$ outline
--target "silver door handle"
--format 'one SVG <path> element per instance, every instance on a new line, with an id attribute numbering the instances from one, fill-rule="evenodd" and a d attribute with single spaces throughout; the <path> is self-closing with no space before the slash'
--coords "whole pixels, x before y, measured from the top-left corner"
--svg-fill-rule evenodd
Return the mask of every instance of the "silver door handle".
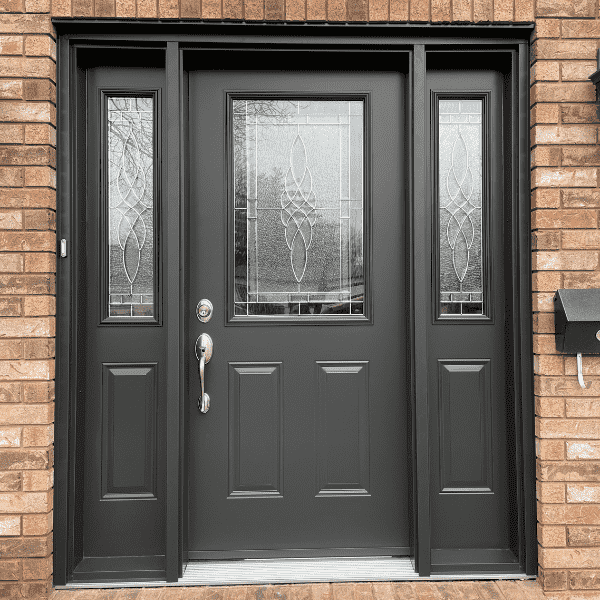
<path id="1" fill-rule="evenodd" d="M 211 337 L 207 334 L 203 333 L 196 339 L 195 350 L 196 356 L 199 362 L 199 373 L 201 388 L 201 396 L 198 400 L 198 408 L 201 413 L 207 413 L 210 407 L 210 397 L 205 391 L 205 386 L 204 375 L 205 365 L 211 360 L 213 349 L 213 343 Z"/>

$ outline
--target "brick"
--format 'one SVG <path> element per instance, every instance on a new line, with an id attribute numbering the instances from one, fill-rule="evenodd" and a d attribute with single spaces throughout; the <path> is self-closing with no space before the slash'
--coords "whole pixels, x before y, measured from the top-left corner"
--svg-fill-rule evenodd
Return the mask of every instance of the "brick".
<path id="1" fill-rule="evenodd" d="M 532 287 L 533 291 L 555 291 L 563 287 L 562 284 L 562 273 L 544 272 L 532 273 Z"/>
<path id="2" fill-rule="evenodd" d="M 0 256 L 0 272 L 6 272 L 4 273 L 15 272 L 23 272 L 23 255 L 19 254 L 6 253 L 2 253 Z"/>
<path id="3" fill-rule="evenodd" d="M 576 20 L 565 20 L 562 24 L 562 38 L 596 38 L 600 37 L 600 23 L 595 20 Z"/>
<path id="4" fill-rule="evenodd" d="M 388 0 L 370 0 L 369 5 L 369 21 L 385 21 L 389 20 L 389 4 Z"/>
<path id="5" fill-rule="evenodd" d="M 40 34 L 44 33 L 49 34 L 53 34 L 53 28 L 49 15 L 15 14 L 0 14 L 0 33 L 13 34 L 23 33 Z"/>
<path id="6" fill-rule="evenodd" d="M 493 2 L 490 0 L 473 0 L 473 21 L 478 22 L 489 22 L 493 20 Z"/>
<path id="7" fill-rule="evenodd" d="M 52 531 L 53 523 L 53 513 L 50 512 L 46 514 L 37 514 L 23 515 L 22 519 L 23 535 L 38 535 L 36 536 L 44 535 Z"/>
<path id="8" fill-rule="evenodd" d="M 49 167 L 25 167 L 25 172 L 24 185 L 27 187 L 49 187 L 56 188 L 56 173 L 54 169 Z"/>
<path id="9" fill-rule="evenodd" d="M 0 207 L 5 208 L 19 208 L 23 207 L 30 208 L 48 208 L 55 209 L 56 205 L 56 194 L 54 190 L 48 189 L 14 189 L 6 190 L 0 189 Z"/>
<path id="10" fill-rule="evenodd" d="M 546 504 L 553 504 L 557 503 L 561 504 L 565 502 L 565 483 L 541 482 L 538 481 L 536 485 L 537 487 L 537 496 L 540 501 Z"/>
<path id="11" fill-rule="evenodd" d="M 23 82 L 20 80 L 0 80 L 0 99 L 4 100 L 7 99 L 23 99 Z"/>
<path id="12" fill-rule="evenodd" d="M 538 504 L 538 519 L 541 523 L 552 524 L 560 524 L 587 525 L 600 524 L 600 506 L 596 505 L 575 505 L 577 504 L 568 505 L 563 503 L 559 504 Z"/>
<path id="13" fill-rule="evenodd" d="M 220 19 L 222 15 L 221 10 L 221 0 L 202 0 L 202 17 L 205 19 Z M 138 12 L 140 5 L 138 0 Z M 265 19 L 266 17 L 266 13 L 265 11 Z"/>
<path id="14" fill-rule="evenodd" d="M 514 7 L 513 0 L 494 0 L 494 21 L 501 22 L 509 22 L 513 20 L 514 16 Z"/>
<path id="15" fill-rule="evenodd" d="M 23 471 L 23 491 L 30 491 L 30 492 L 51 490 L 53 483 L 53 470 L 45 470 L 41 471 Z"/>
<path id="16" fill-rule="evenodd" d="M 23 300 L 23 314 L 27 316 L 31 316 L 54 315 L 56 312 L 56 300 L 54 296 L 39 296 L 35 297 L 25 297 Z"/>
<path id="17" fill-rule="evenodd" d="M 55 333 L 55 321 L 53 317 L 33 317 L 20 319 L 8 318 L 0 318 L 0 337 L 52 337 Z"/>
<path id="18" fill-rule="evenodd" d="M 27 274 L 23 275 L 0 275 L 0 293 L 5 294 L 53 294 L 55 291 L 55 276 L 46 274 Z"/>
<path id="19" fill-rule="evenodd" d="M 30 79 L 23 82 L 23 98 L 28 101 L 41 101 L 46 100 L 56 104 L 56 86 L 50 81 L 46 79 Z"/>
<path id="20" fill-rule="evenodd" d="M 560 419 L 547 419 L 541 418 L 537 420 L 537 429 L 539 437 L 546 438 L 588 439 L 594 439 L 599 437 L 600 429 L 600 420 L 590 419 L 586 420 Z"/>
<path id="21" fill-rule="evenodd" d="M 20 383 L 0 382 L 0 403 L 18 403 L 22 402 L 22 391 Z"/>
<path id="22" fill-rule="evenodd" d="M 0 580 L 3 581 L 19 580 L 21 572 L 21 562 L 17 560 L 0 560 Z"/>
<path id="23" fill-rule="evenodd" d="M 96 17 L 112 17 L 116 16 L 116 11 L 115 0 L 96 0 L 95 3 L 95 13 L 94 13 Z"/>
<path id="24" fill-rule="evenodd" d="M 23 228 L 30 230 L 56 230 L 56 215 L 55 211 L 47 209 L 37 209 L 35 210 L 27 210 L 23 211 Z"/>
<path id="25" fill-rule="evenodd" d="M 553 354 L 557 353 L 555 342 L 555 336 L 550 335 L 537 334 L 533 336 L 533 347 L 534 353 L 543 354 Z"/>
<path id="26" fill-rule="evenodd" d="M 565 417 L 565 401 L 563 398 L 541 397 L 535 397 L 535 414 L 542 417 Z"/>
<path id="27" fill-rule="evenodd" d="M 22 211 L 4 211 L 0 210 L 0 229 L 15 229 L 19 230 L 23 228 L 22 215 Z"/>
<path id="28" fill-rule="evenodd" d="M 0 186 L 11 187 L 19 187 L 23 186 L 24 182 L 25 173 L 23 168 L 7 167 L 0 167 Z"/>
<path id="29" fill-rule="evenodd" d="M 568 526 L 567 531 L 567 543 L 569 546 L 592 547 L 600 545 L 600 527 L 594 527 Z"/>
<path id="30" fill-rule="evenodd" d="M 429 4 L 429 0 L 411 0 L 409 6 L 410 13 L 409 16 L 410 21 L 427 22 L 430 18 L 429 11 L 430 7 Z"/>
<path id="31" fill-rule="evenodd" d="M 560 208 L 560 189 L 544 188 L 538 188 L 532 191 L 532 208 Z M 599 202 L 600 200 L 600 193 L 599 195 Z"/>
<path id="32" fill-rule="evenodd" d="M 27 382 L 23 384 L 23 402 L 28 403 L 45 403 L 54 401 L 54 381 L 49 381 L 47 382 Z"/>
<path id="33" fill-rule="evenodd" d="M 587 375 L 595 375 L 600 374 L 600 357 L 596 356 L 586 356 L 583 367 L 583 373 Z M 567 356 L 565 359 L 565 373 L 568 375 L 577 375 L 576 358 L 573 356 Z"/>
<path id="34" fill-rule="evenodd" d="M 9 359 L 23 358 L 23 341 L 19 339 L 4 339 L 0 341 L 0 359 L 4 360 Z"/>
<path id="35" fill-rule="evenodd" d="M 564 526 L 544 525 L 538 524 L 538 542 L 545 547 L 562 547 L 566 546 L 566 529 Z"/>
<path id="36" fill-rule="evenodd" d="M 22 430 L 22 447 L 46 447 L 51 445 L 54 440 L 54 427 L 52 423 L 48 425 L 40 426 L 25 426 Z"/>
<path id="37" fill-rule="evenodd" d="M 558 460 L 560 461 L 565 460 L 565 443 L 561 440 L 555 440 L 542 439 L 536 440 L 537 456 L 542 460 Z"/>
<path id="38" fill-rule="evenodd" d="M 28 56 L 35 56 L 50 57 L 54 60 L 56 60 L 56 43 L 53 38 L 47 35 L 34 36 L 30 35 L 25 38 L 25 54 Z"/>
<path id="39" fill-rule="evenodd" d="M 572 503 L 597 503 L 600 499 L 600 485 L 588 483 L 584 484 L 567 484 L 567 502 Z"/>
<path id="40" fill-rule="evenodd" d="M 597 170 L 594 168 L 565 168 L 561 169 L 538 167 L 533 170 L 532 175 L 532 187 L 596 187 L 597 183 Z"/>
<path id="41" fill-rule="evenodd" d="M 595 41 L 587 40 L 563 40 L 559 41 L 555 40 L 538 39 L 534 43 L 532 49 L 533 55 L 536 60 L 563 59 L 575 59 L 579 60 L 586 59 L 594 59 L 596 46 Z"/>
<path id="42" fill-rule="evenodd" d="M 51 0 L 25 0 L 25 9 L 27 13 L 50 13 Z"/>
<path id="43" fill-rule="evenodd" d="M 244 2 L 245 18 L 247 20 L 264 20 L 264 0 L 247 0 Z M 326 20 L 326 0 L 307 0 L 307 20 Z"/>
<path id="44" fill-rule="evenodd" d="M 48 458 L 48 452 L 44 450 L 26 450 L 2 449 L 0 452 L 0 470 L 19 470 L 46 469 L 49 463 Z"/>
<path id="45" fill-rule="evenodd" d="M 592 83 L 572 83 L 537 82 L 531 87 L 530 100 L 532 105 L 541 102 L 594 102 L 596 95 L 595 89 Z M 554 41 L 548 40 L 548 42 L 554 44 Z"/>
<path id="46" fill-rule="evenodd" d="M 304 21 L 306 13 L 306 4 L 305 0 L 288 0 L 285 5 L 286 11 L 286 20 L 293 21 Z M 368 0 L 358 0 L 349 3 L 349 19 L 355 21 L 367 21 L 369 17 L 368 14 Z M 243 2 L 240 0 L 239 5 L 239 13 L 242 14 L 243 10 Z M 234 5 L 230 8 L 234 13 Z"/>
<path id="47" fill-rule="evenodd" d="M 532 227 L 543 229 L 577 229 L 596 228 L 598 224 L 597 215 L 596 211 L 571 209 L 564 210 L 537 210 L 532 213 Z"/>
<path id="48" fill-rule="evenodd" d="M 19 447 L 21 444 L 21 428 L 13 427 L 0 427 L 0 447 Z"/>
<path id="49" fill-rule="evenodd" d="M 24 340 L 23 345 L 24 345 L 23 356 L 26 359 L 34 359 L 53 358 L 55 355 L 55 342 L 54 337 L 50 339 L 30 339 Z"/>
<path id="50" fill-rule="evenodd" d="M 346 0 L 347 18 L 348 21 L 357 22 L 366 22 L 368 19 L 368 0 Z M 286 0 L 286 17 L 288 20 L 293 18 L 287 8 L 289 4 L 296 5 L 294 4 L 302 5 L 302 11 L 296 9 L 296 19 L 303 19 L 303 2 L 301 3 L 297 0 Z"/>
<path id="51" fill-rule="evenodd" d="M 594 0 L 537 0 L 536 12 L 536 16 L 541 17 L 596 17 L 596 6 Z"/>
<path id="52" fill-rule="evenodd" d="M 538 251 L 533 253 L 532 264 L 534 269 L 553 270 L 559 270 L 563 271 L 570 270 L 594 270 L 598 268 L 598 255 L 596 252 L 580 251 L 566 251 L 550 252 Z"/>
<path id="53" fill-rule="evenodd" d="M 19 124 L 14 124 L 0 123 L 0 138 L 3 144 L 22 144 L 24 141 L 24 136 L 23 125 Z"/>
<path id="54" fill-rule="evenodd" d="M 54 80 L 56 79 L 56 66 L 54 61 L 47 57 L 0 57 L 0 76 L 5 77 L 29 77 L 48 78 Z"/>
<path id="55" fill-rule="evenodd" d="M 535 38 L 559 38 L 561 35 L 561 22 L 556 19 L 548 19 L 538 18 L 535 22 Z"/>
<path id="56" fill-rule="evenodd" d="M 563 273 L 564 285 L 565 289 L 581 289 L 594 288 L 600 286 L 600 274 L 596 273 Z"/>
<path id="57" fill-rule="evenodd" d="M 408 0 L 389 0 L 390 6 L 390 20 L 395 21 L 407 21 L 409 12 L 409 4 Z"/>
<path id="58" fill-rule="evenodd" d="M 5 165 L 50 165 L 55 166 L 55 149 L 48 146 L 0 146 L 0 164 Z"/>
<path id="59" fill-rule="evenodd" d="M 157 4 L 156 0 L 138 0 L 137 3 L 138 17 L 143 18 L 157 18 Z M 210 2 L 203 0 L 202 5 L 202 18 L 220 18 L 220 1 L 219 4 L 219 16 L 212 15 L 210 10 L 206 11 L 206 4 L 216 5 L 217 4 L 216 0 L 210 0 Z"/>
<path id="60" fill-rule="evenodd" d="M 54 360 L 48 360 L 0 361 L 0 379 L 9 380 L 48 380 L 54 378 Z"/>
<path id="61" fill-rule="evenodd" d="M 0 316 L 20 316 L 22 311 L 22 303 L 20 299 L 16 298 L 0 298 Z"/>
<path id="62" fill-rule="evenodd" d="M 180 10 L 181 18 L 197 18 L 201 17 L 201 0 L 181 0 L 180 5 Z M 129 0 L 125 2 L 117 2 L 117 16 L 135 16 L 135 2 Z M 248 8 L 246 2 L 244 5 L 246 18 L 248 18 Z M 129 6 L 132 5 L 133 14 L 124 14 L 129 12 Z"/>
<path id="63" fill-rule="evenodd" d="M 457 22 L 467 22 L 471 21 L 471 2 L 468 0 L 453 0 L 452 5 L 452 21 Z M 433 2 L 431 7 L 433 10 Z"/>
<path id="64" fill-rule="evenodd" d="M 587 81 L 590 75 L 594 73 L 597 69 L 597 64 L 593 61 L 571 61 L 567 62 L 562 62 L 561 69 L 562 81 Z"/>
<path id="65" fill-rule="evenodd" d="M 30 580 L 46 580 L 52 573 L 52 556 L 47 556 L 49 557 L 35 559 L 29 558 L 23 560 L 23 579 Z"/>
<path id="66" fill-rule="evenodd" d="M 587 571 L 569 571 L 568 583 L 571 590 L 581 590 L 579 589 L 587 590 L 600 589 L 600 571 Z M 571 591 L 570 593 L 574 600 L 578 600 L 582 598 L 578 593 L 579 599 Z M 589 594 L 586 598 L 590 598 Z"/>
<path id="67" fill-rule="evenodd" d="M 56 17 L 64 16 L 68 17 L 72 16 L 71 13 L 71 0 L 52 0 L 52 15 Z"/>
<path id="68" fill-rule="evenodd" d="M 568 460 L 600 460 L 600 442 L 588 441 L 582 442 L 584 441 L 567 441 L 566 446 L 567 452 L 566 456 Z"/>
<path id="69" fill-rule="evenodd" d="M 158 0 L 158 14 L 159 18 L 172 18 L 174 19 L 179 17 L 179 5 L 177 0 Z"/>
<path id="70" fill-rule="evenodd" d="M 563 126 L 539 125 L 532 128 L 531 141 L 532 145 L 539 144 L 595 144 L 597 140 L 597 127 L 594 125 L 575 125 Z"/>
<path id="71" fill-rule="evenodd" d="M 581 418 L 600 417 L 600 400 L 590 399 L 573 398 L 566 400 L 566 416 L 570 418 Z"/>
<path id="72" fill-rule="evenodd" d="M 564 372 L 563 365 L 564 359 L 562 355 L 545 356 L 535 355 L 534 358 L 534 373 L 548 375 L 562 375 Z"/>
<path id="73" fill-rule="evenodd" d="M 536 231 L 532 232 L 532 249 L 537 250 L 556 250 L 560 248 L 561 240 L 561 235 L 560 231 L 545 230 L 541 231 Z M 543 309 L 536 309 L 541 310 Z"/>
<path id="74" fill-rule="evenodd" d="M 537 313 L 533 315 L 533 327 L 535 333 L 555 333 L 554 316 L 553 312 L 549 314 L 545 313 Z"/>
<path id="75" fill-rule="evenodd" d="M 563 590 L 567 588 L 567 571 L 547 570 L 542 570 L 541 582 L 542 588 L 547 591 L 559 590 Z"/>
<path id="76" fill-rule="evenodd" d="M 585 208 L 589 208 L 600 207 L 600 190 L 588 189 L 572 189 L 574 190 L 564 189 L 560 191 L 563 206 L 566 208 L 574 208 L 578 207 Z"/>
<path id="77" fill-rule="evenodd" d="M 10 492 L 21 491 L 22 485 L 22 472 L 16 472 L 12 473 L 10 472 L 0 473 L 0 491 L 5 492 Z"/>
<path id="78" fill-rule="evenodd" d="M 530 74 L 532 84 L 536 81 L 559 81 L 560 77 L 560 63 L 556 61 L 548 61 L 538 61 L 532 66 Z"/>
<path id="79" fill-rule="evenodd" d="M 557 146 L 536 146 L 531 153 L 531 167 L 542 166 L 561 166 L 562 160 L 562 148 Z"/>
<path id="80" fill-rule="evenodd" d="M 542 481 L 569 481 L 573 482 L 590 481 L 600 481 L 600 464 L 596 462 L 581 462 L 569 461 L 567 462 L 547 462 L 539 463 L 537 468 L 538 476 Z M 575 500 L 569 500 L 569 489 L 567 489 L 567 501 L 577 501 Z"/>
<path id="81" fill-rule="evenodd" d="M 576 123 L 598 123 L 598 116 L 596 106 L 592 104 L 562 104 L 560 108 L 561 119 L 563 124 Z"/>
<path id="82" fill-rule="evenodd" d="M 594 230 L 596 231 L 564 231 L 562 234 L 562 247 L 565 249 L 575 248 L 588 249 L 600 248 L 600 231 Z"/>
<path id="83" fill-rule="evenodd" d="M 0 251 L 6 251 L 41 252 L 45 251 L 50 252 L 54 252 L 56 248 L 56 236 L 54 232 L 4 232 L 0 231 Z"/>
<path id="84" fill-rule="evenodd" d="M 450 0 L 431 0 L 431 18 L 432 22 L 450 22 L 452 19 L 452 4 Z"/>
<path id="85" fill-rule="evenodd" d="M 0 12 L 13 12 L 17 13 L 19 12 L 23 12 L 24 8 L 23 4 L 23 0 L 0 0 Z"/>
<path id="86" fill-rule="evenodd" d="M 44 272 L 51 273 L 56 272 L 56 255 L 52 253 L 33 253 L 25 255 L 24 271 L 29 273 L 38 272 Z"/>
<path id="87" fill-rule="evenodd" d="M 514 20 L 517 22 L 531 22 L 535 20 L 534 0 L 515 0 L 514 15 Z"/>
<path id="88" fill-rule="evenodd" d="M 94 4 L 93 0 L 72 0 L 72 17 L 90 17 L 94 16 Z"/>
<path id="89" fill-rule="evenodd" d="M 533 293 L 533 301 L 532 303 L 534 311 L 541 311 L 550 312 L 554 310 L 554 294 L 546 292 L 544 293 Z"/>
<path id="90" fill-rule="evenodd" d="M 597 146 L 566 146 L 562 147 L 562 166 L 596 166 L 600 165 L 600 151 Z"/>
<path id="91" fill-rule="evenodd" d="M 4 557 L 10 558 L 15 557 L 45 557 L 49 555 L 52 549 L 51 540 L 51 536 L 47 536 L 4 539 L 0 539 L 0 554 Z"/>
<path id="92" fill-rule="evenodd" d="M 24 102 L 8 101 L 0 104 L 0 120 L 10 122 L 46 122 L 51 123 L 55 121 L 55 107 L 49 102 Z"/>
<path id="93" fill-rule="evenodd" d="M 556 397 L 565 396 L 571 397 L 590 396 L 600 396 L 600 380 L 590 379 L 586 380 L 587 387 L 583 390 L 579 385 L 576 377 L 561 377 L 539 376 L 535 378 L 534 385 L 535 393 L 539 395 Z M 570 436 L 573 437 L 581 437 L 579 436 Z"/>

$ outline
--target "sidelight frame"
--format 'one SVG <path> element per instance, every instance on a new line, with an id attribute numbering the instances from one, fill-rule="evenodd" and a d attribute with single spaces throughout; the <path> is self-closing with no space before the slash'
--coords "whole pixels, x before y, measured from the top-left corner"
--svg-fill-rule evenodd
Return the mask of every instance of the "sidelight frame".
<path id="1" fill-rule="evenodd" d="M 57 259 L 57 309 L 54 550 L 54 584 L 62 587 L 73 580 L 73 571 L 83 554 L 77 532 L 81 530 L 83 426 L 81 395 L 85 360 L 78 348 L 82 317 L 78 299 L 85 275 L 81 220 L 85 188 L 78 166 L 86 144 L 79 130 L 85 115 L 85 68 L 81 56 L 88 49 L 150 50 L 163 54 L 166 79 L 162 105 L 165 112 L 163 203 L 163 324 L 168 327 L 166 360 L 167 368 L 166 453 L 166 480 L 163 484 L 166 504 L 164 569 L 155 570 L 161 580 L 172 584 L 182 576 L 185 553 L 186 456 L 184 410 L 187 375 L 183 368 L 187 337 L 184 304 L 187 271 L 185 241 L 187 235 L 185 166 L 187 77 L 184 66 L 185 54 L 218 50 L 304 51 L 308 56 L 315 51 L 342 52 L 389 53 L 408 55 L 407 136 L 409 178 L 406 246 L 409 339 L 398 341 L 406 344 L 410 365 L 411 468 L 412 544 L 415 567 L 420 577 L 431 577 L 428 371 L 426 327 L 431 318 L 427 305 L 431 287 L 431 264 L 427 264 L 431 231 L 426 204 L 429 197 L 429 150 L 425 132 L 428 97 L 426 93 L 426 56 L 435 51 L 478 52 L 508 52 L 511 60 L 510 96 L 515 110 L 509 125 L 513 142 L 510 189 L 506 189 L 512 217 L 512 300 L 513 330 L 512 359 L 514 379 L 511 404 L 516 426 L 515 446 L 519 566 L 524 574 L 534 576 L 537 568 L 535 501 L 535 465 L 533 415 L 533 355 L 532 340 L 529 169 L 529 110 L 528 57 L 532 24 L 490 25 L 256 23 L 119 19 L 53 18 L 58 34 L 58 104 L 57 239 L 66 238 L 69 249 L 68 257 Z M 128 569 L 132 576 L 141 572 L 135 560 Z"/>

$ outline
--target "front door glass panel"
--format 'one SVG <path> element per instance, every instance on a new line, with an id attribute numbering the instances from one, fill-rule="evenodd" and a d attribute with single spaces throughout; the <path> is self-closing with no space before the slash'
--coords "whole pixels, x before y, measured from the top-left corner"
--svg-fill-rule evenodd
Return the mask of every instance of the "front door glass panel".
<path id="1" fill-rule="evenodd" d="M 232 199 L 234 218 L 233 263 L 234 317 L 284 317 L 320 320 L 331 316 L 354 318 L 365 315 L 364 225 L 364 183 L 365 99 L 232 98 L 231 123 Z"/>

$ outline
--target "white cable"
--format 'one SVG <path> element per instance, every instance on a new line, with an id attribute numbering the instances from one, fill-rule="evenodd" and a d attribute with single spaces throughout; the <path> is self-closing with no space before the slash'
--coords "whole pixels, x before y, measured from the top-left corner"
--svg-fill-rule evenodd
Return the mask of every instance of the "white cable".
<path id="1" fill-rule="evenodd" d="M 586 385 L 583 379 L 582 364 L 582 355 L 581 353 L 577 353 L 577 362 L 578 380 L 579 384 L 582 389 L 586 389 Z"/>

